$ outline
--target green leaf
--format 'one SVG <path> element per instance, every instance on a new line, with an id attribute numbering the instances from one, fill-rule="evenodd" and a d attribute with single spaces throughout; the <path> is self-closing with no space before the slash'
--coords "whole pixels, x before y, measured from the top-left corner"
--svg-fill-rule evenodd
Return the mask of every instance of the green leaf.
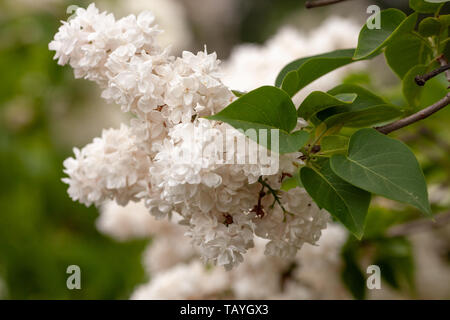
<path id="1" fill-rule="evenodd" d="M 315 163 L 315 168 L 303 167 L 300 171 L 300 177 L 305 189 L 308 193 L 318 205 L 319 207 L 324 208 L 334 217 L 338 220 L 353 233 L 359 240 L 363 234 L 366 216 L 370 201 L 370 193 L 351 185 L 332 172 L 328 159 L 321 159 Z"/>
<path id="2" fill-rule="evenodd" d="M 358 45 L 355 51 L 354 59 L 363 59 L 379 53 L 386 46 L 395 39 L 395 37 L 405 32 L 408 32 L 414 29 L 418 15 L 415 13 L 406 18 L 406 16 L 402 11 L 393 8 L 385 10 L 378 13 L 380 21 L 380 29 L 369 29 L 366 23 L 360 32 L 358 40 Z"/>
<path id="3" fill-rule="evenodd" d="M 410 69 L 419 64 L 426 64 L 432 55 L 432 51 L 429 47 L 425 45 L 423 41 L 413 34 L 406 34 L 404 35 L 388 45 L 385 51 L 385 57 L 388 64 L 393 71 L 398 75 L 400 79 L 403 79 L 406 74 Z"/>
<path id="4" fill-rule="evenodd" d="M 342 84 L 326 92 L 331 95 L 336 96 L 344 94 L 357 94 L 357 96 L 351 105 L 356 109 L 360 110 L 370 106 L 383 104 L 387 104 L 386 100 L 380 97 L 368 90 L 360 86 L 352 84 Z"/>
<path id="5" fill-rule="evenodd" d="M 418 75 L 422 75 L 426 73 L 429 68 L 425 65 L 416 65 L 407 72 L 402 81 L 402 91 L 405 98 L 411 109 L 416 109 L 420 104 L 420 100 L 424 87 L 417 85 L 414 78 Z"/>
<path id="6" fill-rule="evenodd" d="M 439 35 L 442 26 L 440 20 L 433 17 L 427 17 L 420 22 L 418 30 L 421 35 L 425 37 L 429 37 L 437 35 Z"/>
<path id="7" fill-rule="evenodd" d="M 231 124 L 235 123 L 238 129 L 258 128 L 254 125 L 263 125 L 267 127 L 277 128 L 289 132 L 295 128 L 297 121 L 297 116 L 295 107 L 289 96 L 284 92 L 276 87 L 268 86 L 263 86 L 252 91 L 240 97 L 218 113 L 209 117 L 209 119 L 227 122 Z"/>
<path id="8" fill-rule="evenodd" d="M 349 139 L 348 137 L 339 135 L 328 135 L 330 136 L 326 136 L 321 139 L 321 145 L 320 143 L 321 148 L 320 155 L 323 156 L 328 156 L 328 155 L 345 153 L 347 152 Z"/>
<path id="9" fill-rule="evenodd" d="M 427 189 L 423 173 L 412 151 L 403 143 L 380 133 L 374 129 L 368 128 L 359 130 L 355 133 L 351 137 L 347 156 L 341 155 L 333 155 L 330 160 L 332 171 L 346 181 L 360 188 L 387 198 L 412 205 L 428 215 L 432 215 L 428 197 Z"/>
<path id="10" fill-rule="evenodd" d="M 300 106 L 298 110 L 298 115 L 306 120 L 309 120 L 311 116 L 320 111 L 334 106 L 341 106 L 352 103 L 356 99 L 357 95 L 354 93 L 337 96 L 333 96 L 327 93 L 319 91 L 314 91 L 306 97 Z"/>
<path id="11" fill-rule="evenodd" d="M 275 82 L 276 86 L 281 88 L 287 92 L 291 96 L 295 95 L 300 90 L 315 80 L 328 73 L 338 68 L 353 62 L 354 49 L 345 49 L 343 50 L 338 50 L 314 56 L 299 59 L 292 62 L 285 66 L 279 73 Z"/>
<path id="12" fill-rule="evenodd" d="M 442 3 L 447 1 L 434 2 L 421 0 L 410 0 L 409 3 L 410 8 L 414 10 L 419 13 L 434 13 L 441 7 Z"/>
<path id="13" fill-rule="evenodd" d="M 327 127 L 340 126 L 350 127 L 357 128 L 371 126 L 383 123 L 397 118 L 404 113 L 397 107 L 389 104 L 385 104 L 383 105 L 377 105 L 366 108 L 362 110 L 354 110 L 350 107 L 347 112 L 340 112 L 345 110 L 344 108 L 336 108 L 335 111 L 339 112 L 336 114 L 327 118 L 324 122 L 326 123 Z"/>
<path id="14" fill-rule="evenodd" d="M 299 73 L 295 70 L 288 72 L 282 82 L 281 88 L 291 96 L 291 97 L 295 95 L 295 94 L 298 90 L 298 85 L 300 81 Z"/>
<path id="15" fill-rule="evenodd" d="M 343 125 L 349 127 L 360 127 L 373 125 L 397 118 L 402 114 L 402 111 L 397 107 L 386 102 L 385 100 L 360 86 L 348 84 L 344 84 L 331 89 L 328 93 L 335 96 L 338 95 L 353 93 L 358 95 L 352 103 L 347 105 L 328 108 L 315 114 L 311 120 L 315 124 L 321 121 L 324 121 L 328 127 Z"/>
<path id="16" fill-rule="evenodd" d="M 278 88 L 270 86 L 265 86 L 254 90 L 242 96 L 215 115 L 208 117 L 208 119 L 226 122 L 237 129 L 242 129 L 250 138 L 255 140 L 267 148 L 271 148 L 271 129 L 279 129 L 279 153 L 286 153 L 298 151 L 308 140 L 309 134 L 304 131 L 298 131 L 290 133 L 295 127 L 297 123 L 297 112 L 289 96 L 283 91 Z M 258 130 L 263 129 L 267 130 L 267 141 L 259 141 L 259 133 L 255 138 L 254 134 L 246 132 L 249 129 L 255 129 L 258 133 Z"/>

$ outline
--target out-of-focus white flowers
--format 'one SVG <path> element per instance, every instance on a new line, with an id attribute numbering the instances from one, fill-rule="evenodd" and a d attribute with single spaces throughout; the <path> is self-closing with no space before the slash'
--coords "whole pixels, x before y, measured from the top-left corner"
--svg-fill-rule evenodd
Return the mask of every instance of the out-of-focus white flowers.
<path id="1" fill-rule="evenodd" d="M 180 238 L 180 234 L 177 226 L 172 224 L 173 231 L 165 229 L 153 234 L 154 244 L 149 246 L 144 255 L 144 263 L 151 276 L 151 280 L 146 284 L 139 286 L 132 295 L 131 299 L 216 299 L 221 298 L 232 299 L 342 299 L 350 297 L 348 293 L 340 280 L 339 271 L 342 266 L 338 258 L 340 249 L 346 239 L 347 234 L 342 226 L 331 224 L 325 231 L 317 246 L 305 245 L 298 256 L 289 258 L 271 257 L 264 255 L 265 247 L 268 241 L 257 237 L 255 239 L 255 247 L 249 250 L 244 261 L 238 266 L 229 272 L 225 272 L 220 268 L 199 264 L 197 252 L 184 246 Z M 155 224 L 160 223 L 155 220 Z"/>
<path id="2" fill-rule="evenodd" d="M 294 173 L 298 154 L 280 156 L 272 152 L 269 158 L 276 158 L 277 171 L 269 170 L 270 164 L 260 161 L 250 162 L 246 151 L 238 148 L 208 150 L 217 144 L 217 136 L 224 137 L 225 143 L 241 139 L 250 151 L 257 144 L 244 137 L 239 131 L 224 123 L 206 120 L 201 117 L 217 113 L 235 99 L 231 91 L 221 82 L 219 64 L 215 53 L 209 55 L 206 50 L 195 54 L 185 51 L 180 58 L 171 56 L 168 49 L 159 46 L 156 39 L 160 31 L 154 24 L 154 16 L 147 11 L 117 20 L 112 14 L 102 13 L 92 4 L 86 9 L 77 9 L 75 17 L 64 23 L 48 47 L 56 52 L 55 57 L 61 65 L 70 64 L 77 78 L 81 77 L 96 82 L 103 90 L 102 95 L 107 101 L 119 104 L 124 112 L 130 112 L 134 117 L 128 126 L 122 125 L 120 129 L 109 129 L 81 150 L 75 148 L 75 157 L 64 162 L 70 196 L 81 203 L 101 205 L 106 200 L 114 200 L 120 205 L 141 201 L 156 218 L 169 218 L 176 214 L 181 216 L 179 223 L 185 226 L 187 234 L 199 250 L 202 258 L 211 263 L 230 269 L 244 260 L 244 254 L 254 246 L 255 235 L 269 240 L 265 250 L 266 254 L 292 258 L 304 243 L 316 244 L 329 218 L 328 213 L 318 208 L 302 188 L 278 194 L 279 202 L 288 212 L 279 205 L 271 206 L 276 196 L 268 191 L 262 195 L 260 177 L 275 189 L 279 189 L 283 175 Z M 240 160 L 230 163 L 222 160 L 230 158 Z M 100 220 L 99 225 L 107 229 L 107 223 Z M 258 202 L 262 207 L 255 211 Z M 126 233 L 116 236 L 126 237 Z"/>
<path id="3" fill-rule="evenodd" d="M 263 45 L 249 44 L 243 44 L 234 48 L 229 59 L 224 63 L 222 79 L 226 85 L 233 89 L 245 91 L 249 91 L 264 85 L 273 85 L 280 70 L 287 64 L 296 59 L 339 49 L 347 49 L 356 47 L 360 27 L 356 22 L 336 16 L 326 19 L 322 25 L 308 33 L 301 32 L 291 27 L 284 27 Z M 293 98 L 298 105 L 311 91 L 320 90 L 327 91 L 338 84 L 340 79 L 351 70 L 359 69 L 363 64 L 359 63 L 333 71 L 303 89 Z"/>

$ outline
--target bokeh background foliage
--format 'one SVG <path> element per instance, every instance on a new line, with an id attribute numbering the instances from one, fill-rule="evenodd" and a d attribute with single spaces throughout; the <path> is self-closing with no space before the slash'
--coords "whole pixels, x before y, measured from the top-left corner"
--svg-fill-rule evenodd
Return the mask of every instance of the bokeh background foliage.
<path id="1" fill-rule="evenodd" d="M 0 288 L 0 298 L 23 299 L 127 299 L 136 286 L 147 278 L 141 263 L 142 252 L 149 240 L 138 240 L 119 242 L 99 233 L 94 223 L 98 215 L 96 207 L 87 208 L 71 200 L 66 193 L 66 186 L 61 182 L 63 160 L 69 156 L 73 145 L 81 146 L 100 134 L 103 124 L 99 124 L 102 117 L 94 113 L 87 121 L 96 124 L 93 129 L 76 122 L 78 113 L 92 112 L 98 102 L 98 92 L 94 85 L 82 80 L 74 80 L 71 67 L 60 67 L 52 59 L 53 53 L 48 50 L 48 44 L 60 25 L 60 20 L 67 19 L 66 8 L 70 5 L 86 6 L 91 1 L 54 1 L 2 0 L 0 4 L 0 275 L 7 290 Z M 195 18 L 196 12 L 180 0 L 187 8 L 193 39 L 190 50 L 200 50 L 206 42 L 210 51 L 216 50 L 220 58 L 226 58 L 234 45 L 243 42 L 263 42 L 286 21 L 307 29 L 318 22 L 295 20 L 292 11 L 301 12 L 305 1 L 285 0 L 236 0 L 238 9 L 236 16 L 220 26 L 219 30 L 209 29 Z M 414 292 L 413 280 L 414 264 L 412 260 L 410 243 L 405 238 L 385 239 L 379 235 L 391 224 L 416 217 L 417 213 L 404 208 L 384 209 L 381 205 L 370 212 L 366 239 L 358 243 L 350 238 L 342 252 L 346 268 L 343 272 L 343 279 L 352 290 L 355 297 L 364 298 L 364 279 L 357 261 L 362 251 L 372 250 L 378 263 L 386 268 L 385 280 L 394 287 L 406 286 Z M 450 184 L 450 148 L 447 141 L 450 136 L 450 108 L 429 119 L 425 130 L 420 124 L 402 132 L 402 139 L 413 148 L 421 163 L 428 182 Z M 347 77 L 346 82 L 360 84 L 381 93 L 393 102 L 402 103 L 400 84 L 393 74 L 386 76 L 382 82 L 372 79 L 371 72 L 359 72 Z M 67 290 L 66 285 L 66 267 L 72 264 L 79 265 L 82 271 L 82 290 Z M 447 92 L 441 80 L 432 80 L 422 98 L 423 105 L 428 105 Z M 375 1 L 381 8 L 394 7 L 408 11 L 408 1 Z M 438 212 L 449 208 L 437 206 L 433 210 Z M 107 1 L 112 7 L 121 1 Z M 322 11 L 324 17 L 334 11 Z"/>
<path id="2" fill-rule="evenodd" d="M 66 186 L 61 182 L 63 161 L 71 151 L 70 145 L 64 145 L 57 137 L 59 133 L 54 130 L 59 115 L 88 102 L 90 88 L 86 82 L 73 80 L 71 69 L 58 67 L 52 59 L 52 55 L 47 46 L 65 15 L 65 9 L 68 4 L 60 3 L 51 11 L 29 10 L 25 8 L 10 9 L 13 4 L 2 3 L 0 23 L 0 122 L 0 273 L 8 288 L 7 297 L 13 299 L 46 299 L 93 298 L 106 299 L 127 298 L 135 285 L 146 279 L 140 262 L 144 241 L 119 243 L 99 234 L 95 227 L 96 208 L 87 208 L 71 201 L 66 192 Z M 66 267 L 72 264 L 79 265 L 82 271 L 82 290 L 67 290 L 66 285 Z"/>

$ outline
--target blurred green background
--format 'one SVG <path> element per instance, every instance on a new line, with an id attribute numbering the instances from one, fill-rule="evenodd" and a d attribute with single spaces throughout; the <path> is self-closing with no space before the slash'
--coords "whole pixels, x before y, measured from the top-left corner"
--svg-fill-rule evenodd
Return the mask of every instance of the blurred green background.
<path id="1" fill-rule="evenodd" d="M 66 8 L 71 5 L 87 6 L 91 1 L 35 0 L 0 0 L 0 268 L 0 299 L 127 299 L 136 285 L 145 281 L 146 276 L 141 264 L 141 255 L 147 240 L 118 242 L 99 233 L 94 224 L 98 215 L 96 207 L 87 208 L 71 200 L 66 193 L 66 186 L 61 182 L 63 160 L 72 154 L 72 146 L 82 146 L 98 135 L 105 126 L 99 111 L 93 111 L 100 103 L 98 90 L 87 81 L 75 80 L 71 68 L 57 66 L 48 47 L 62 20 L 67 20 Z M 208 21 L 197 18 L 195 7 L 201 5 L 201 1 L 179 1 L 186 9 L 193 40 L 189 49 L 198 50 L 207 42 L 209 51 L 217 51 L 220 58 L 226 58 L 234 45 L 243 42 L 262 42 L 275 32 L 281 24 L 296 19 L 292 12 L 301 12 L 305 1 L 293 0 L 235 0 L 233 15 L 214 28 L 208 28 Z M 443 151 L 425 138 L 411 138 L 410 143 L 418 152 L 428 178 L 433 177 L 440 181 L 447 181 L 450 173 L 449 150 Z M 72 264 L 80 265 L 82 272 L 82 290 L 67 290 L 66 285 L 66 267 Z M 439 118 L 435 117 L 431 126 L 443 140 L 448 141 L 450 110 L 445 110 Z M 399 99 L 400 90 L 397 86 L 380 87 L 389 98 Z M 407 1 L 377 1 L 381 7 L 394 6 L 407 10 Z M 372 85 L 364 73 L 347 80 L 368 85 Z M 334 13 L 330 10 L 321 10 L 315 18 Z M 301 27 L 308 28 L 308 22 L 293 21 Z M 109 7 L 120 6 L 120 1 L 109 1 Z M 438 86 L 431 99 L 445 90 Z M 107 120 L 106 126 L 116 122 Z M 421 149 L 425 143 L 427 150 Z M 359 15 L 360 20 L 367 16 Z"/>

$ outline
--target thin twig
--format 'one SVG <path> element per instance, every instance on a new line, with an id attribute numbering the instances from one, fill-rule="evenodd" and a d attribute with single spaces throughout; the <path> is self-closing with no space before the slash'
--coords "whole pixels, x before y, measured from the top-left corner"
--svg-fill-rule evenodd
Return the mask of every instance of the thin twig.
<path id="1" fill-rule="evenodd" d="M 446 64 L 430 72 L 423 75 L 417 75 L 415 78 L 415 82 L 420 86 L 424 86 L 427 81 L 432 78 L 436 76 L 441 73 L 450 69 L 450 64 Z"/>
<path id="2" fill-rule="evenodd" d="M 441 66 L 442 67 L 449 64 L 448 63 L 448 62 L 444 54 L 443 54 L 436 59 L 440 64 Z M 450 71 L 448 70 L 446 70 L 446 77 L 448 81 L 449 83 L 450 81 Z"/>
<path id="3" fill-rule="evenodd" d="M 404 236 L 422 231 L 438 228 L 450 223 L 450 211 L 435 215 L 433 220 L 428 219 L 428 218 L 417 220 L 394 226 L 387 231 L 387 234 L 389 237 Z"/>
<path id="4" fill-rule="evenodd" d="M 342 2 L 347 0 L 317 0 L 313 1 L 308 1 L 304 4 L 307 9 L 312 8 L 325 6 Z"/>
<path id="5" fill-rule="evenodd" d="M 280 206 L 283 211 L 283 212 L 287 212 L 287 211 L 284 207 L 278 195 L 278 191 L 273 189 L 261 176 L 258 180 L 259 183 L 263 186 L 267 188 L 274 198 L 274 201 L 272 205 L 271 204 L 271 208 L 273 208 L 276 202 Z"/>
<path id="6" fill-rule="evenodd" d="M 384 134 L 388 134 L 394 131 L 424 119 L 428 117 L 450 104 L 450 92 L 446 96 L 434 104 L 424 109 L 420 110 L 420 111 L 409 116 L 391 123 L 383 126 L 377 127 L 375 129 Z"/>

